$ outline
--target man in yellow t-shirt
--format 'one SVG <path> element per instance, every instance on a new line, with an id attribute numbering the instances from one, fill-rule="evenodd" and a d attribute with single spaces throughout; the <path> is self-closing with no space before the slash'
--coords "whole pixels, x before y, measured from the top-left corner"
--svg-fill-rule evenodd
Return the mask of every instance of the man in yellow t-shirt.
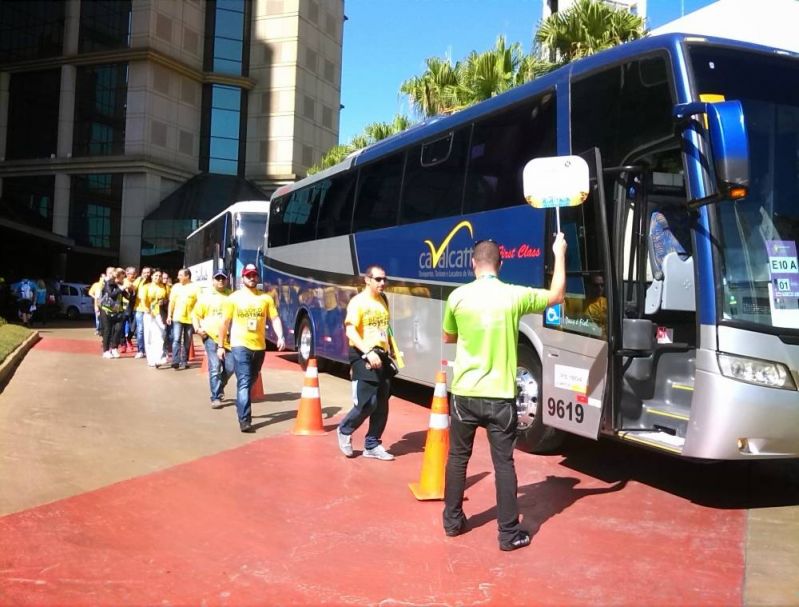
<path id="1" fill-rule="evenodd" d="M 234 362 L 229 340 L 222 342 L 221 337 L 221 328 L 227 318 L 232 316 L 229 310 L 230 304 L 227 283 L 227 274 L 219 269 L 213 276 L 212 290 L 201 294 L 193 310 L 192 316 L 194 331 L 202 338 L 208 366 L 211 401 L 211 407 L 215 409 L 221 408 L 224 389 L 230 377 L 234 372 Z M 221 358 L 217 355 L 217 351 L 220 347 L 225 351 L 221 353 Z"/>
<path id="2" fill-rule="evenodd" d="M 166 323 L 172 327 L 172 369 L 183 370 L 187 368 L 189 348 L 193 338 L 192 312 L 197 300 L 198 291 L 196 286 L 191 281 L 191 271 L 187 268 L 183 268 L 178 271 L 178 283 L 174 284 L 169 292 L 169 298 L 168 311 Z"/>
<path id="3" fill-rule="evenodd" d="M 350 300 L 345 319 L 345 330 L 350 346 L 349 355 L 353 388 L 354 405 L 341 422 L 337 430 L 339 448 L 346 457 L 353 457 L 351 438 L 354 432 L 369 418 L 369 425 L 365 439 L 363 456 L 389 462 L 395 458 L 381 444 L 381 437 L 387 422 L 391 379 L 380 353 L 389 351 L 389 311 L 387 301 L 384 294 L 387 278 L 385 270 L 381 266 L 373 265 L 367 268 L 365 274 L 366 288 Z"/>
<path id="4" fill-rule="evenodd" d="M 272 297 L 257 288 L 259 277 L 257 269 L 254 264 L 247 264 L 242 271 L 242 287 L 229 297 L 229 305 L 226 318 L 221 330 L 221 345 L 217 344 L 217 356 L 222 361 L 226 352 L 222 346 L 229 337 L 237 381 L 237 393 L 236 404 L 239 423 L 241 432 L 250 433 L 255 431 L 251 422 L 251 389 L 264 361 L 266 345 L 266 321 L 270 321 L 277 337 L 277 348 L 282 351 L 285 347 L 285 343 L 282 324 Z"/>

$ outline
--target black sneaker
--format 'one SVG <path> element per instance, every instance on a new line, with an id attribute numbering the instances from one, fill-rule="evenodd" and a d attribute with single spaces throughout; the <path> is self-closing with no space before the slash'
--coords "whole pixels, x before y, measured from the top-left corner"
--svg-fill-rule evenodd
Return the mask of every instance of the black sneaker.
<path id="1" fill-rule="evenodd" d="M 445 529 L 445 533 L 447 537 L 456 537 L 462 534 L 466 531 L 466 521 L 465 519 L 461 521 L 459 526 L 455 528 L 451 529 Z"/>
<path id="2" fill-rule="evenodd" d="M 526 547 L 531 543 L 531 538 L 529 534 L 525 531 L 520 531 L 515 539 L 508 543 L 500 543 L 499 547 L 503 551 L 511 551 Z"/>
<path id="3" fill-rule="evenodd" d="M 253 433 L 255 432 L 255 428 L 250 424 L 252 423 L 243 423 L 245 424 L 240 424 L 240 431 L 243 433 Z"/>
<path id="4" fill-rule="evenodd" d="M 179 364 L 178 362 L 174 362 L 171 364 L 171 368 L 177 370 L 179 368 Z"/>

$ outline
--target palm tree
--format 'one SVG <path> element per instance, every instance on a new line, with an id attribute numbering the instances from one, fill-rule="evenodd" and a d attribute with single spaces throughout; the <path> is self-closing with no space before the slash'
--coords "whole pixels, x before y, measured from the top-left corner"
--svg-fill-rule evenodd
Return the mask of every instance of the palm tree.
<path id="1" fill-rule="evenodd" d="M 535 36 L 535 42 L 552 52 L 551 59 L 565 63 L 590 55 L 619 44 L 640 38 L 645 34 L 645 24 L 642 18 L 627 11 L 615 9 L 598 0 L 580 0 L 566 11 L 552 14 L 541 23 Z"/>
<path id="2" fill-rule="evenodd" d="M 420 115 L 428 117 L 452 112 L 451 108 L 454 92 L 458 85 L 457 64 L 453 65 L 449 56 L 443 59 L 436 57 L 426 58 L 426 70 L 419 76 L 413 77 L 403 82 L 400 87 L 400 93 L 406 94 Z"/>
<path id="3" fill-rule="evenodd" d="M 332 166 L 342 161 L 351 153 L 407 129 L 412 124 L 409 117 L 397 114 L 391 122 L 377 122 L 368 125 L 364 128 L 364 132 L 354 136 L 348 144 L 334 146 L 325 153 L 317 164 L 307 170 L 307 174 L 310 175 Z"/>

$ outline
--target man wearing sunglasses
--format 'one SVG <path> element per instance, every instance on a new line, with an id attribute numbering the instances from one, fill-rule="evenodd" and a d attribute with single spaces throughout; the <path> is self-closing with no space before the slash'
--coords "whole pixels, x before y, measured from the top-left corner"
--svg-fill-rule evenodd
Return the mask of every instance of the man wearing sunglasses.
<path id="1" fill-rule="evenodd" d="M 494 241 L 480 241 L 475 245 L 471 262 L 475 280 L 454 290 L 450 295 L 445 306 L 443 322 L 443 342 L 457 344 L 452 384 L 453 402 L 451 414 L 450 443 L 446 469 L 443 523 L 446 536 L 458 536 L 466 530 L 466 517 L 463 510 L 466 471 L 477 427 L 486 427 L 495 473 L 499 548 L 504 551 L 512 551 L 530 545 L 530 534 L 520 527 L 517 499 L 517 480 L 513 456 L 517 427 L 516 380 L 518 330 L 519 319 L 525 314 L 543 311 L 546 307 L 563 302 L 565 287 L 565 263 L 566 243 L 560 232 L 553 243 L 555 265 L 549 290 L 525 287 L 504 283 L 498 279 L 501 263 L 499 247 Z"/>
<path id="2" fill-rule="evenodd" d="M 387 422 L 391 380 L 380 352 L 389 352 L 389 312 L 387 300 L 384 294 L 387 280 L 385 270 L 377 265 L 367 267 L 365 274 L 365 289 L 349 301 L 345 322 L 345 331 L 349 341 L 349 357 L 351 368 L 353 407 L 343 419 L 337 430 L 339 448 L 346 457 L 353 457 L 352 435 L 369 417 L 369 425 L 365 439 L 363 457 L 386 461 L 395 459 L 381 444 L 381 437 Z"/>

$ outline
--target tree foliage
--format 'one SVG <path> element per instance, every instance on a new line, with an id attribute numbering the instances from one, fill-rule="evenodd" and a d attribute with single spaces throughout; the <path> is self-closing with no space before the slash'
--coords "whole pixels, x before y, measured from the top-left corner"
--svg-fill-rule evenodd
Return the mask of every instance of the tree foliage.
<path id="1" fill-rule="evenodd" d="M 508 44 L 503 36 L 498 37 L 493 48 L 482 52 L 473 51 L 464 58 L 453 63 L 451 57 L 428 57 L 425 62 L 425 71 L 402 82 L 399 94 L 406 96 L 415 113 L 423 118 L 450 114 L 535 79 L 566 63 L 641 37 L 646 33 L 643 19 L 625 10 L 615 9 L 599 0 L 579 0 L 571 8 L 554 14 L 541 22 L 533 39 L 536 46 L 530 54 L 525 54 L 520 43 Z M 309 175 L 341 162 L 349 154 L 408 128 L 413 123 L 407 116 L 397 115 L 391 123 L 379 122 L 368 125 L 347 144 L 335 146 L 326 152 L 318 164 L 308 170 Z M 552 61 L 542 59 L 548 55 Z"/>
<path id="2" fill-rule="evenodd" d="M 640 38 L 645 34 L 645 24 L 642 18 L 626 10 L 616 9 L 598 0 L 579 0 L 572 7 L 562 12 L 554 13 L 541 22 L 534 38 L 535 42 L 544 48 L 554 52 L 554 59 L 561 63 L 566 63 L 588 56 L 617 45 Z"/>

